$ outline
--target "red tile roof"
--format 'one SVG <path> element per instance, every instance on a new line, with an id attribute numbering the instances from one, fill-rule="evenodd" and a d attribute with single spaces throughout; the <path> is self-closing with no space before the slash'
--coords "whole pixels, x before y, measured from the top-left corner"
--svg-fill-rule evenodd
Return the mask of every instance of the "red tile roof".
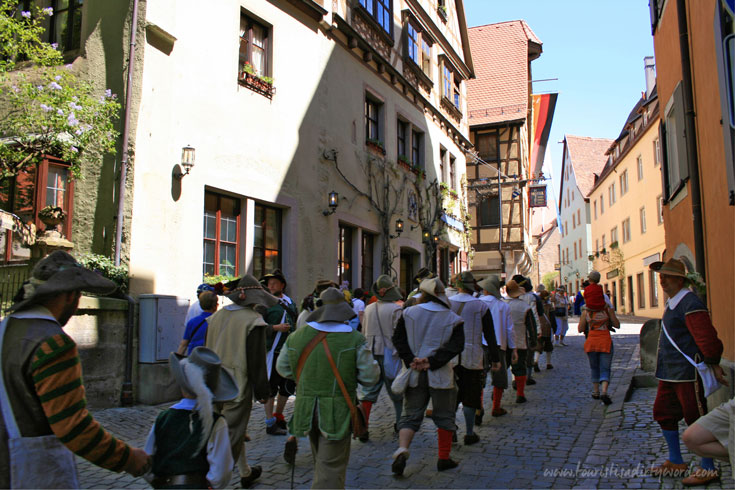
<path id="1" fill-rule="evenodd" d="M 495 24 L 473 27 L 468 29 L 470 45 L 475 69 L 476 78 L 468 81 L 469 126 L 516 120 L 526 118 L 528 107 L 528 79 L 529 41 L 540 46 L 541 42 L 523 19 Z"/>
<path id="2" fill-rule="evenodd" d="M 595 183 L 595 175 L 599 175 L 602 171 L 607 161 L 606 151 L 613 144 L 614 140 L 602 138 L 583 137 L 579 136 L 565 135 L 566 146 L 574 173 L 578 188 L 584 197 L 587 198 Z"/>

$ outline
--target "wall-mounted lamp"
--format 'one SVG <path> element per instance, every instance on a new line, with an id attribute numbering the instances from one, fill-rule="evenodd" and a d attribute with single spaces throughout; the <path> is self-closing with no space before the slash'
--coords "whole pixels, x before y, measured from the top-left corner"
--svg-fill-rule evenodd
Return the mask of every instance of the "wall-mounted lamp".
<path id="1" fill-rule="evenodd" d="M 339 203 L 339 197 L 337 192 L 333 191 L 328 194 L 328 204 L 329 210 L 324 210 L 323 213 L 324 217 L 335 213 Z"/>
<path id="2" fill-rule="evenodd" d="M 390 235 L 390 238 L 397 238 L 400 236 L 404 229 L 404 224 L 403 220 L 399 218 L 399 219 L 396 220 L 395 227 L 395 231 L 396 235 Z"/>
<path id="3" fill-rule="evenodd" d="M 424 230 L 422 234 L 423 240 L 425 243 L 430 243 L 431 239 L 431 235 L 429 231 L 428 230 Z"/>
<path id="4" fill-rule="evenodd" d="M 439 236 L 437 235 L 436 234 L 433 238 L 434 243 L 437 244 L 439 243 Z"/>
<path id="5" fill-rule="evenodd" d="M 189 174 L 195 163 L 195 147 L 187 146 L 182 149 L 181 162 L 181 166 L 176 165 L 174 171 L 174 177 L 178 179 L 183 179 L 183 177 Z"/>

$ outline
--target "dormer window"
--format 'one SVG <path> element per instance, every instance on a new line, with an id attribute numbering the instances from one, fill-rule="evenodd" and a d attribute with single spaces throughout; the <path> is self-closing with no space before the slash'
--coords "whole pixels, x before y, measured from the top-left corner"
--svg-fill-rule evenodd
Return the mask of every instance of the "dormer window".
<path id="1" fill-rule="evenodd" d="M 360 5 L 377 23 L 383 30 L 387 34 L 392 38 L 392 0 L 359 0 Z"/>

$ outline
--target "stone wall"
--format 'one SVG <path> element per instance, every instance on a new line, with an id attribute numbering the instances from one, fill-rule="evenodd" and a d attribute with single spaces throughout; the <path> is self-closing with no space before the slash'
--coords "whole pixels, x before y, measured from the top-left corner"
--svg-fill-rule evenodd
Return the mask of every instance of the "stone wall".
<path id="1" fill-rule="evenodd" d="M 127 301 L 119 299 L 88 297 L 82 296 L 77 314 L 73 316 L 63 330 L 72 337 L 77 344 L 82 364 L 84 384 L 89 407 L 113 407 L 120 406 L 125 367 L 126 328 L 128 307 Z M 137 357 L 137 337 L 134 341 L 134 356 Z"/>

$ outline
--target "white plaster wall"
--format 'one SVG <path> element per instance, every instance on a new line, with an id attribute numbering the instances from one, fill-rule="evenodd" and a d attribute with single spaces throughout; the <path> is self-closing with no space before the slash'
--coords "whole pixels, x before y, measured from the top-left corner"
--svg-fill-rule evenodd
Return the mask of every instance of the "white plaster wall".
<path id="1" fill-rule="evenodd" d="M 589 203 L 584 199 L 576 181 L 576 176 L 570 163 L 569 153 L 565 152 L 563 161 L 569 174 L 569 179 L 562 182 L 561 209 L 561 220 L 563 227 L 566 223 L 565 233 L 560 242 L 562 254 L 567 247 L 569 251 L 569 263 L 561 265 L 561 278 L 564 285 L 571 285 L 573 290 L 578 279 L 581 283 L 587 276 L 591 268 L 591 263 L 588 259 L 591 236 L 591 227 L 589 217 Z M 578 250 L 577 259 L 574 259 L 574 243 L 579 243 L 580 238 L 582 242 L 582 252 Z M 572 215 L 576 216 L 580 209 L 581 226 L 578 222 L 575 228 L 572 224 Z M 567 207 L 565 203 L 568 188 L 570 192 L 570 200 Z M 571 291 L 568 287 L 568 292 L 576 294 L 576 290 Z M 575 273 L 579 272 L 579 278 Z"/>

